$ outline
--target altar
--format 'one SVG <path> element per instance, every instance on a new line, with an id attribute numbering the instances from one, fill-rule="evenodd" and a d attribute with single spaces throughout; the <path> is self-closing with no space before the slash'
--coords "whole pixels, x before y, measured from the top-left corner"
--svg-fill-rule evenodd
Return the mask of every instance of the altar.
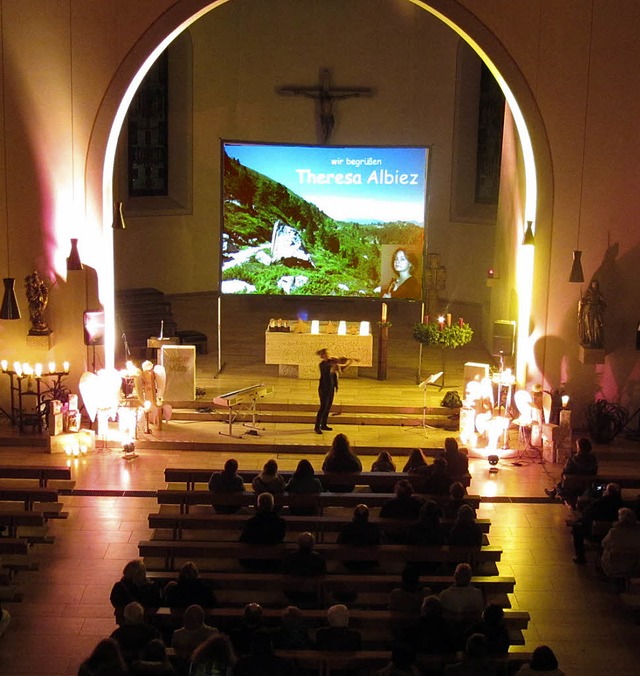
<path id="1" fill-rule="evenodd" d="M 347 357 L 355 361 L 344 373 L 342 377 L 357 377 L 358 367 L 371 367 L 373 363 L 373 337 L 369 330 L 365 335 L 359 322 L 341 322 L 339 327 L 330 322 L 320 321 L 312 327 L 310 323 L 292 322 L 289 331 L 265 329 L 265 364 L 278 364 L 280 376 L 296 377 L 303 379 L 317 379 L 319 375 L 317 351 L 326 348 L 330 355 L 336 357 Z"/>

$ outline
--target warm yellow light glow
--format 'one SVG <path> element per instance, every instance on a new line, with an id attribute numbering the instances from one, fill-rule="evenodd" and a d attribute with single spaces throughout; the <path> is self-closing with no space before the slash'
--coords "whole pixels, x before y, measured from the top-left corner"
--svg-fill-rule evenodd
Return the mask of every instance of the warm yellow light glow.
<path id="1" fill-rule="evenodd" d="M 0 362 L 0 366 L 3 372 L 7 371 L 8 367 L 8 362 L 7 360 L 3 360 Z"/>
<path id="2" fill-rule="evenodd" d="M 359 335 L 364 336 L 368 336 L 370 333 L 370 322 L 366 321 L 361 321 L 360 324 Z"/>
<path id="3" fill-rule="evenodd" d="M 346 335 L 347 331 L 346 321 L 340 319 L 337 332 L 338 335 Z"/>
<path id="4" fill-rule="evenodd" d="M 63 369 L 64 373 L 68 373 L 70 369 L 70 365 L 68 361 L 64 361 L 63 364 Z"/>
<path id="5" fill-rule="evenodd" d="M 569 401 L 570 400 L 569 395 L 565 395 L 567 394 L 561 396 L 562 407 L 565 409 L 568 407 Z"/>
<path id="6" fill-rule="evenodd" d="M 320 334 L 320 324 L 319 320 L 312 320 L 311 325 L 311 334 L 316 335 Z"/>
<path id="7" fill-rule="evenodd" d="M 534 363 L 533 344 L 529 331 L 532 303 L 534 261 L 535 247 L 518 245 L 517 249 L 516 264 L 516 285 L 518 296 L 517 340 L 516 359 L 516 377 L 519 384 L 524 385 L 526 380 L 527 372 L 527 363 Z"/>

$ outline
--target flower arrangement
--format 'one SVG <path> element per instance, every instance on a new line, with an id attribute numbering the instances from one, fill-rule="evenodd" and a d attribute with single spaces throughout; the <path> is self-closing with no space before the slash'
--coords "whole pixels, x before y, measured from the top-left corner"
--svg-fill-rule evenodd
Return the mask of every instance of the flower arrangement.
<path id="1" fill-rule="evenodd" d="M 461 321 L 460 323 L 449 325 L 442 322 L 420 323 L 415 324 L 413 330 L 413 338 L 424 345 L 434 345 L 454 349 L 465 345 L 471 341 L 473 335 L 473 331 L 469 325 Z"/>

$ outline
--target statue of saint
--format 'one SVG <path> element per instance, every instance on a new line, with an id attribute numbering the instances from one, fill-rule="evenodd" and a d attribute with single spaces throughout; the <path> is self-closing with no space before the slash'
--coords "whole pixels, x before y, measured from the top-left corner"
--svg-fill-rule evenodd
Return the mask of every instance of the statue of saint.
<path id="1" fill-rule="evenodd" d="M 35 269 L 33 273 L 25 277 L 25 282 L 26 296 L 28 301 L 29 313 L 32 326 L 29 331 L 29 335 L 47 335 L 51 333 L 51 329 L 47 325 L 44 314 L 49 298 L 49 289 L 45 281 L 40 278 L 38 273 Z"/>
<path id="2" fill-rule="evenodd" d="M 578 332 L 580 344 L 585 347 L 601 349 L 604 347 L 603 319 L 606 305 L 600 289 L 598 280 L 593 279 L 590 283 L 588 288 L 578 304 Z"/>

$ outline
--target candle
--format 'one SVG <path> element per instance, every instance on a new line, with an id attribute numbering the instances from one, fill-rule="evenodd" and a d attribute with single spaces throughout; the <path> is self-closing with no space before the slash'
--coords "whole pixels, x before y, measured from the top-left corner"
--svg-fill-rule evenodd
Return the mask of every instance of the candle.
<path id="1" fill-rule="evenodd" d="M 13 363 L 13 369 L 16 375 L 19 377 L 22 375 L 22 367 L 20 363 L 16 361 L 16 362 Z"/>
<path id="2" fill-rule="evenodd" d="M 68 373 L 70 368 L 70 365 L 68 361 L 64 361 L 66 362 L 63 362 L 63 369 L 64 373 Z"/>
<path id="3" fill-rule="evenodd" d="M 382 303 L 382 309 L 381 320 L 382 322 L 386 322 L 387 320 L 387 305 L 386 303 Z"/>
<path id="4" fill-rule="evenodd" d="M 42 375 L 43 371 L 43 367 L 41 363 L 36 363 L 35 366 L 34 370 L 36 378 L 40 378 Z"/>
<path id="5" fill-rule="evenodd" d="M 464 321 L 462 317 L 460 317 L 458 321 L 459 327 L 463 328 Z"/>
<path id="6" fill-rule="evenodd" d="M 448 327 L 451 327 L 452 319 L 452 315 L 449 313 L 447 313 L 446 316 L 446 322 Z"/>
<path id="7" fill-rule="evenodd" d="M 368 336 L 370 333 L 370 322 L 366 321 L 361 321 L 360 324 L 360 328 L 359 335 L 364 336 Z"/>
<path id="8" fill-rule="evenodd" d="M 8 367 L 8 361 L 6 360 L 2 360 L 0 363 L 1 368 L 4 373 L 7 369 Z"/>
<path id="9" fill-rule="evenodd" d="M 569 401 L 569 396 L 565 394 L 566 395 L 562 395 L 561 400 L 563 409 L 565 409 L 568 407 Z"/>
<path id="10" fill-rule="evenodd" d="M 429 315 L 427 314 L 425 314 L 423 318 L 423 322 L 424 324 L 428 324 L 429 322 Z"/>
<path id="11" fill-rule="evenodd" d="M 346 322 L 347 321 L 341 320 L 339 322 L 337 334 L 340 335 L 346 335 L 347 331 Z"/>
<path id="12" fill-rule="evenodd" d="M 441 331 L 443 330 L 445 318 L 443 316 L 439 316 L 438 318 L 439 330 Z"/>
<path id="13" fill-rule="evenodd" d="M 51 361 L 53 362 L 49 362 L 48 369 L 49 367 L 49 373 L 55 373 L 56 369 L 56 365 L 55 362 Z"/>

